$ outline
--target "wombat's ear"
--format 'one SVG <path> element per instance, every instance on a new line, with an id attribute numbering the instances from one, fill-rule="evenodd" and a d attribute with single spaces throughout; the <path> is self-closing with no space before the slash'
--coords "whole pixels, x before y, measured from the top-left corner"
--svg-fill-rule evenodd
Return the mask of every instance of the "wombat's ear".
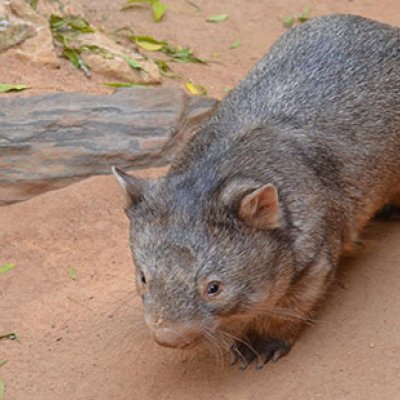
<path id="1" fill-rule="evenodd" d="M 254 181 L 243 180 L 239 179 L 231 182 L 224 189 L 221 194 L 221 200 L 226 206 L 234 208 L 239 218 L 248 225 L 261 229 L 273 229 L 281 226 L 281 213 L 278 193 L 276 187 L 272 184 L 261 185 Z"/>
<path id="2" fill-rule="evenodd" d="M 277 228 L 281 225 L 279 201 L 278 193 L 276 187 L 271 184 L 266 184 L 246 194 L 240 199 L 238 207 L 238 215 L 246 224 L 260 228 L 265 228 L 270 229 Z"/>
<path id="3" fill-rule="evenodd" d="M 130 175 L 118 168 L 113 165 L 112 171 L 116 179 L 123 191 L 126 197 L 127 203 L 127 207 L 128 207 L 138 201 L 139 198 L 147 186 L 147 182 L 144 180 Z"/>

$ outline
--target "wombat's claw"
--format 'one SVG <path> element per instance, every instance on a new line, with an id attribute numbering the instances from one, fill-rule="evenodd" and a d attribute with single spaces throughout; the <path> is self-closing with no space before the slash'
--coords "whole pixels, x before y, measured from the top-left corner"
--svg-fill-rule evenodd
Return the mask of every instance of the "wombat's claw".
<path id="1" fill-rule="evenodd" d="M 237 352 L 237 347 L 236 345 L 232 345 L 230 349 L 231 358 L 230 363 L 231 366 L 235 365 L 238 361 L 240 357 L 238 351 Z"/>
<path id="2" fill-rule="evenodd" d="M 285 341 L 276 339 L 268 339 L 258 338 L 251 342 L 251 346 L 250 346 L 240 342 L 235 344 L 231 348 L 231 352 L 232 356 L 231 365 L 233 365 L 240 361 L 240 369 L 244 370 L 254 361 L 256 361 L 256 368 L 261 369 L 268 361 L 276 362 L 290 351 L 290 346 Z"/>
<path id="3" fill-rule="evenodd" d="M 253 353 L 255 352 L 250 352 L 248 348 L 242 344 L 240 343 L 235 343 L 235 344 L 231 346 L 230 350 L 232 356 L 230 364 L 231 366 L 234 365 L 239 362 L 240 366 L 239 367 L 240 370 L 245 370 L 248 366 L 254 359 L 257 356 Z"/>
<path id="4" fill-rule="evenodd" d="M 281 357 L 285 356 L 290 350 L 290 345 L 286 342 L 282 340 L 277 339 L 267 340 L 263 339 L 259 339 L 255 345 L 256 350 L 260 355 L 261 363 L 257 363 L 257 368 L 262 368 L 266 363 L 270 361 L 274 362 L 278 361 Z"/>

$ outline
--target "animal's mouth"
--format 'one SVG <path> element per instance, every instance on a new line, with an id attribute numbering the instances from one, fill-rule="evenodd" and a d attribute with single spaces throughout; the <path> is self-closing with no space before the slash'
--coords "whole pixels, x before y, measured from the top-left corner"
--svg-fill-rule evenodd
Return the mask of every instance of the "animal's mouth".
<path id="1" fill-rule="evenodd" d="M 198 345 L 202 337 L 202 335 L 197 332 L 192 332 L 184 334 L 173 329 L 167 328 L 161 328 L 152 330 L 152 335 L 155 342 L 164 347 L 179 349 L 190 349 Z"/>
<path id="2" fill-rule="evenodd" d="M 199 343 L 201 339 L 200 337 L 189 342 L 184 344 L 180 349 L 184 350 L 188 350 L 193 348 L 197 346 Z"/>

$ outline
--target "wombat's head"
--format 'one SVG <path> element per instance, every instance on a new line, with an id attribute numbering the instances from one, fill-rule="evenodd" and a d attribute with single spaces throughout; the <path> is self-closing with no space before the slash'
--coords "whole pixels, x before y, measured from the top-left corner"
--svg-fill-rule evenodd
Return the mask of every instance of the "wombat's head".
<path id="1" fill-rule="evenodd" d="M 216 332 L 240 320 L 245 322 L 264 312 L 268 312 L 287 291 L 292 277 L 291 258 L 286 239 L 282 234 L 280 205 L 276 188 L 269 184 L 261 185 L 245 179 L 233 179 L 220 185 L 218 189 L 209 189 L 206 185 L 202 187 L 178 176 L 170 176 L 151 183 L 140 180 L 114 168 L 114 173 L 128 196 L 129 204 L 126 211 L 131 223 L 131 247 L 136 270 L 137 289 L 143 300 L 145 320 L 155 340 L 161 345 L 177 348 L 191 347 L 201 339 L 211 337 Z"/>

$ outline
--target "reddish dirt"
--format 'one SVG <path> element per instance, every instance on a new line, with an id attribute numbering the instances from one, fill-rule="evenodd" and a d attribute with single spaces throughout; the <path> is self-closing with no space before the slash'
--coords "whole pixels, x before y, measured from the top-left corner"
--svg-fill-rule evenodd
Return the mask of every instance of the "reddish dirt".
<path id="1" fill-rule="evenodd" d="M 164 0 L 170 8 L 164 20 L 157 24 L 153 23 L 150 9 L 143 7 L 120 12 L 124 1 L 90 0 L 68 0 L 80 3 L 86 16 L 93 25 L 104 28 L 108 32 L 127 26 L 139 35 L 150 35 L 159 39 L 164 39 L 173 44 L 191 47 L 197 55 L 210 60 L 209 65 L 171 63 L 171 67 L 183 77 L 178 82 L 166 78 L 162 84 L 183 87 L 184 82 L 190 79 L 205 86 L 212 97 L 222 98 L 225 94 L 224 89 L 233 87 L 266 51 L 279 35 L 285 31 L 282 21 L 286 15 L 300 15 L 305 7 L 310 7 L 312 16 L 334 13 L 354 13 L 395 25 L 400 25 L 400 6 L 398 0 L 326 0 L 322 2 L 317 0 L 218 0 L 193 0 L 201 9 L 200 13 L 185 0 Z M 32 89 L 23 93 L 25 95 L 64 91 L 82 91 L 94 93 L 107 93 L 113 90 L 103 86 L 102 82 L 110 80 L 95 75 L 89 80 L 66 61 L 62 60 L 61 69 L 51 69 L 30 65 L 8 57 L 0 56 L 0 82 L 29 84 Z M 222 23 L 209 23 L 204 20 L 207 16 L 228 13 L 230 19 Z M 230 44 L 239 38 L 241 45 L 238 49 L 229 49 Z"/>
<path id="2" fill-rule="evenodd" d="M 314 327 L 307 329 L 288 357 L 259 371 L 251 368 L 243 372 L 229 366 L 221 367 L 213 356 L 204 351 L 181 352 L 162 348 L 152 342 L 142 321 L 140 300 L 135 296 L 133 269 L 129 252 L 127 221 L 122 211 L 123 200 L 112 177 L 95 177 L 63 189 L 45 194 L 27 202 L 0 208 L 0 263 L 15 262 L 16 269 L 0 275 L 0 333 L 16 332 L 21 341 L 0 340 L 0 360 L 9 360 L 0 370 L 0 376 L 7 384 L 5 400 L 36 400 L 229 399 L 237 400 L 252 399 L 346 399 L 397 400 L 400 395 L 400 224 L 395 222 L 374 222 L 365 233 L 365 250 L 344 264 Z M 139 32 L 190 46 L 204 58 L 219 52 L 218 62 L 207 65 L 177 65 L 183 76 L 204 84 L 213 96 L 223 97 L 223 87 L 232 87 L 284 30 L 280 19 L 286 15 L 301 12 L 305 5 L 311 6 L 313 16 L 335 12 L 352 12 L 400 26 L 400 7 L 397 0 L 369 1 L 353 0 L 305 1 L 197 1 L 205 15 L 227 13 L 231 16 L 227 23 L 208 25 L 201 16 L 187 14 L 191 8 L 182 0 L 165 0 L 172 7 L 164 22 L 154 25 L 147 10 L 118 13 L 119 3 L 101 0 L 89 1 L 84 6 L 90 19 L 111 29 L 128 23 Z M 65 62 L 60 70 L 50 72 L 2 59 L 0 63 L 0 82 L 23 81 L 35 87 L 31 93 L 80 90 L 97 93 L 104 92 L 100 76 L 88 81 Z M 227 50 L 228 45 L 237 38 L 243 42 L 239 49 Z M 70 266 L 78 270 L 75 282 L 67 276 Z M 145 176 L 158 176 L 159 170 L 143 171 Z M 168 82 L 182 86 L 182 82 Z"/>

